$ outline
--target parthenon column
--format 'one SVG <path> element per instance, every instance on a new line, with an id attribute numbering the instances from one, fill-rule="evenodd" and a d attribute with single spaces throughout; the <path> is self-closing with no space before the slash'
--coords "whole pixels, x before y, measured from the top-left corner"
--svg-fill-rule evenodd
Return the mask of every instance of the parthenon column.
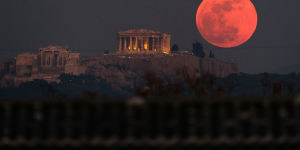
<path id="1" fill-rule="evenodd" d="M 151 43 L 150 42 L 151 37 L 148 37 L 148 50 L 150 50 L 150 44 L 153 44 Z M 152 48 L 152 45 L 151 46 Z"/>
<path id="2" fill-rule="evenodd" d="M 135 50 L 139 49 L 138 48 L 138 37 L 135 37 Z"/>
<path id="3" fill-rule="evenodd" d="M 50 53 L 48 54 L 49 58 L 49 66 L 53 65 L 52 64 L 52 57 Z"/>
<path id="4" fill-rule="evenodd" d="M 132 43 L 132 37 L 130 37 L 130 39 L 129 50 L 132 50 L 133 48 L 133 44 L 132 46 L 133 41 Z"/>
<path id="5" fill-rule="evenodd" d="M 159 48 L 162 53 L 163 51 L 163 39 L 161 38 L 159 38 L 159 45 L 160 47 Z"/>
<path id="6" fill-rule="evenodd" d="M 141 44 L 140 42 L 141 46 L 141 51 L 144 51 L 144 37 L 141 37 Z"/>

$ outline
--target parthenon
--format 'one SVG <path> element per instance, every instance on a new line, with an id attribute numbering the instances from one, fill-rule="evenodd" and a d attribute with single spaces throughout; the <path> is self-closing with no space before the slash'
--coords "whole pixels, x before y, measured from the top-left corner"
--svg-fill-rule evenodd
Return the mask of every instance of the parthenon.
<path id="1" fill-rule="evenodd" d="M 155 31 L 143 29 L 131 29 L 133 30 L 122 31 L 118 33 L 119 47 L 119 52 L 124 53 L 169 53 L 170 51 L 170 43 L 171 35 Z"/>

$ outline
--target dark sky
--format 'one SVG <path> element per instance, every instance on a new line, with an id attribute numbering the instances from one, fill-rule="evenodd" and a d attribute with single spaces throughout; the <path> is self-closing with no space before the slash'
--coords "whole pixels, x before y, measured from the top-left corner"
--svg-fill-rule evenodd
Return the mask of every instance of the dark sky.
<path id="1" fill-rule="evenodd" d="M 214 47 L 203 40 L 196 27 L 195 18 L 196 12 L 201 0 L 0 0 L 0 52 L 1 58 L 6 57 L 11 57 L 21 52 L 36 52 L 38 47 L 44 46 L 50 44 L 58 44 L 67 45 L 84 55 L 93 55 L 102 54 L 104 50 L 113 50 L 117 49 L 116 33 L 119 31 L 134 28 L 143 28 L 157 30 L 172 34 L 172 43 L 177 43 L 181 49 L 190 50 L 193 42 L 197 40 L 203 43 L 206 50 L 213 50 L 218 58 L 237 62 L 241 71 L 251 73 L 279 71 L 284 72 L 283 69 L 290 68 L 288 71 L 300 71 L 300 0 L 252 0 L 258 12 L 258 27 L 253 37 L 245 44 L 239 47 L 228 49 Z"/>

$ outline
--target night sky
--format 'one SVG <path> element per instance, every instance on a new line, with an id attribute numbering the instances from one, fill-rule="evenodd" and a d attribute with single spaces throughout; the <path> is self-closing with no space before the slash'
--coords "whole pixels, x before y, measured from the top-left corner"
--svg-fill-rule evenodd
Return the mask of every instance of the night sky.
<path id="1" fill-rule="evenodd" d="M 258 27 L 252 38 L 248 42 L 241 46 L 234 48 L 227 49 L 219 48 L 213 46 L 203 40 L 196 27 L 195 18 L 196 12 L 201 0 L 0 0 L 0 58 L 12 57 L 21 52 L 36 52 L 39 47 L 51 44 L 56 44 L 67 45 L 83 55 L 94 55 L 101 54 L 106 50 L 115 51 L 117 48 L 117 32 L 133 28 L 143 28 L 156 30 L 167 33 L 172 34 L 172 44 L 177 43 L 180 49 L 187 50 L 191 50 L 193 42 L 197 40 L 204 44 L 206 51 L 213 50 L 216 56 L 224 60 L 238 62 L 240 71 L 249 73 L 272 72 L 286 73 L 292 71 L 296 71 L 300 72 L 300 0 L 252 0 L 257 10 L 258 16 Z"/>

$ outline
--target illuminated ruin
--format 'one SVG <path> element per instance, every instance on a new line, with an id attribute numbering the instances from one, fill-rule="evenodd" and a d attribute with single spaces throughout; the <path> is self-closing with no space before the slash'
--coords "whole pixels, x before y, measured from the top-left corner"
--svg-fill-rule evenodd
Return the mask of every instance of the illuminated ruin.
<path id="1" fill-rule="evenodd" d="M 118 37 L 119 43 L 118 49 L 120 53 L 169 53 L 170 51 L 170 45 L 171 35 L 163 33 L 156 31 L 141 29 L 131 29 L 133 30 L 122 31 L 118 33 Z"/>

